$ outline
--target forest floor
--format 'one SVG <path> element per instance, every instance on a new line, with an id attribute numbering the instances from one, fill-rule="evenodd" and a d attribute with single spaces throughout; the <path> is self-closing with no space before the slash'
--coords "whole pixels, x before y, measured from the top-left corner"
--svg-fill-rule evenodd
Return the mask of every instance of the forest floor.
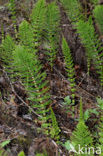
<path id="1" fill-rule="evenodd" d="M 60 9 L 61 17 L 61 36 L 63 33 L 70 46 L 72 53 L 75 65 L 76 77 L 76 93 L 75 114 L 75 118 L 72 118 L 72 113 L 65 113 L 65 109 L 63 108 L 62 104 L 66 96 L 70 95 L 70 88 L 65 69 L 65 65 L 63 61 L 63 58 L 61 50 L 61 40 L 60 43 L 60 47 L 58 55 L 56 59 L 54 67 L 52 73 L 47 66 L 48 78 L 50 81 L 51 87 L 51 91 L 53 103 L 53 108 L 62 134 L 60 140 L 62 143 L 69 139 L 77 123 L 79 115 L 79 100 L 81 96 L 83 100 L 83 110 L 90 109 L 96 109 L 96 97 L 100 96 L 103 97 L 103 91 L 100 87 L 98 76 L 95 71 L 93 66 L 91 66 L 91 75 L 87 77 L 86 66 L 85 50 L 82 45 L 78 36 L 75 32 L 76 31 L 73 27 L 60 3 L 58 3 Z M 12 94 L 12 89 L 10 85 L 8 85 L 2 73 L 0 76 L 4 78 L 4 83 L 2 86 L 1 92 L 3 91 L 5 95 L 6 100 L 4 100 L 0 96 L 0 142 L 10 139 L 11 140 L 9 144 L 6 148 L 10 149 L 9 156 L 17 156 L 19 151 L 24 150 L 27 156 L 34 156 L 34 152 L 42 152 L 46 150 L 49 156 L 58 156 L 56 151 L 59 151 L 61 156 L 67 156 L 69 155 L 63 146 L 57 145 L 55 141 L 38 132 L 38 127 L 40 127 L 40 123 L 36 122 L 36 115 L 32 113 L 28 113 L 28 105 L 24 101 L 26 94 L 24 88 L 16 81 L 15 88 L 15 93 L 17 94 Z M 7 3 L 0 1 L 0 23 L 3 24 L 5 36 L 8 32 L 14 37 L 14 31 L 10 12 L 7 8 Z M 33 7 L 34 1 L 32 0 L 28 1 L 22 0 L 18 1 L 16 7 L 17 27 L 24 19 L 29 20 L 29 15 Z M 85 122 L 88 126 L 90 131 L 96 131 L 96 126 L 98 122 L 98 117 L 97 119 L 96 114 L 92 113 L 88 120 Z M 0 58 L 0 69 L 2 69 L 2 61 Z M 1 31 L 0 27 L 0 43 L 2 39 Z M 90 10 L 88 6 L 88 13 Z M 5 93 L 8 92 L 8 95 Z"/>

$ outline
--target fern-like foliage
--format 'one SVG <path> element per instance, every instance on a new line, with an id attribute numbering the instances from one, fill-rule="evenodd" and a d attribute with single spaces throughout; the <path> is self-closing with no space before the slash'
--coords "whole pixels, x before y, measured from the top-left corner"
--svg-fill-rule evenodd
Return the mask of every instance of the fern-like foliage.
<path id="1" fill-rule="evenodd" d="M 15 0 L 9 0 L 9 8 L 11 12 L 12 16 L 12 20 L 14 25 L 14 29 L 16 37 L 17 37 L 16 23 L 16 11 Z"/>
<path id="2" fill-rule="evenodd" d="M 88 70 L 88 75 L 89 73 L 90 68 L 91 60 L 95 66 L 95 67 L 97 70 L 97 71 L 100 75 L 101 85 L 103 85 L 103 55 L 102 51 L 103 49 L 99 40 L 98 41 L 98 36 L 96 35 L 94 27 L 91 21 L 92 20 L 90 20 L 86 22 L 82 20 L 80 20 L 77 24 L 77 31 L 81 39 L 81 41 L 86 49 L 87 62 Z"/>
<path id="3" fill-rule="evenodd" d="M 37 57 L 37 56 L 32 53 L 28 53 L 28 50 L 23 46 L 17 45 L 13 53 L 14 61 L 14 65 L 15 69 L 19 72 L 23 83 L 25 86 L 26 90 L 27 90 L 29 95 L 29 99 L 31 102 L 31 106 L 36 109 L 37 114 L 40 116 L 40 120 L 42 121 L 46 128 L 47 128 L 49 124 L 48 123 L 46 127 L 46 125 L 48 118 L 49 120 L 49 114 L 47 117 L 47 112 L 49 112 L 48 106 L 51 102 L 50 98 L 49 89 L 47 86 L 48 82 L 44 79 L 46 79 L 46 73 L 44 72 L 42 72 L 42 66 L 39 61 Z"/>
<path id="4" fill-rule="evenodd" d="M 35 109 L 39 117 L 40 121 L 42 121 L 42 127 L 47 130 L 46 132 L 50 131 L 50 128 L 52 132 L 51 123 L 55 121 L 53 120 L 55 115 L 53 114 L 49 108 L 49 104 L 51 104 L 49 89 L 48 85 L 48 81 L 46 81 L 46 74 L 43 70 L 42 66 L 35 51 L 36 51 L 34 45 L 33 46 L 34 40 L 31 26 L 27 21 L 23 21 L 20 25 L 19 30 L 19 45 L 15 45 L 13 39 L 9 36 L 8 35 L 2 44 L 2 48 L 5 53 L 4 57 L 7 64 L 9 68 L 9 71 L 12 72 L 14 77 L 18 75 L 21 79 L 28 93 L 28 98 L 31 102 L 31 106 Z M 56 131 L 55 136 L 57 132 L 58 131 Z M 52 113 L 53 115 L 50 114 Z"/>
<path id="5" fill-rule="evenodd" d="M 48 55 L 48 60 L 51 67 L 52 69 L 54 61 L 56 59 L 56 55 L 59 41 L 59 37 L 60 31 L 59 32 L 60 28 L 59 30 L 60 22 L 60 14 L 58 6 L 57 6 L 55 1 L 50 3 L 49 3 L 46 10 L 46 26 L 45 28 L 47 33 L 46 37 L 46 41 L 48 45 L 46 49 L 47 50 L 46 54 Z"/>
<path id="6" fill-rule="evenodd" d="M 35 48 L 34 44 L 35 40 L 32 27 L 31 26 L 27 21 L 23 21 L 20 25 L 19 30 L 19 34 L 20 44 L 22 45 L 18 45 L 13 53 L 15 70 L 17 70 L 19 73 L 23 83 L 25 86 L 26 90 L 27 90 L 29 95 L 29 99 L 32 103 L 31 104 L 32 107 L 36 109 L 37 113 L 42 117 L 39 119 L 43 121 L 43 126 L 45 125 L 46 128 L 46 123 L 48 119 L 46 119 L 47 113 L 48 111 L 49 113 L 49 109 L 46 109 L 51 102 L 50 98 L 49 89 L 47 86 L 48 82 L 44 80 L 46 80 L 46 73 L 42 71 L 42 66 L 39 60 L 38 61 L 38 57 L 35 52 L 36 51 Z"/>
<path id="7" fill-rule="evenodd" d="M 88 149 L 88 147 L 92 147 L 92 142 L 93 144 L 92 137 L 91 138 L 90 133 L 87 127 L 83 121 L 79 121 L 79 122 L 76 128 L 73 132 L 71 139 L 71 141 L 75 144 L 75 148 L 78 152 L 79 148 L 79 144 L 82 149 L 84 147 L 85 150 L 85 145 Z M 84 154 L 79 154 L 82 155 Z M 82 151 L 84 152 L 86 151 Z"/>
<path id="8" fill-rule="evenodd" d="M 92 147 L 93 143 L 93 140 L 87 126 L 85 124 L 83 117 L 83 104 L 81 99 L 80 104 L 80 115 L 79 122 L 76 127 L 76 128 L 73 132 L 71 138 L 72 143 L 75 145 L 75 150 L 78 151 L 79 149 L 79 144 L 81 148 L 86 146 L 88 149 L 88 147 Z M 83 151 L 85 154 L 85 147 Z M 79 154 L 82 155 L 84 154 Z"/>
<path id="9" fill-rule="evenodd" d="M 13 18 L 12 16 L 13 20 L 16 20 L 16 15 L 15 17 L 16 11 L 15 7 L 16 8 L 15 4 L 15 0 L 9 0 L 9 6 L 10 4 L 9 8 L 10 6 L 10 10 L 13 16 Z"/>
<path id="10" fill-rule="evenodd" d="M 94 12 L 94 16 L 97 23 L 99 27 L 101 33 L 103 34 L 103 5 L 99 5 L 95 7 Z"/>
<path id="11" fill-rule="evenodd" d="M 1 46 L 1 50 L 2 58 L 5 64 L 6 62 L 7 66 L 8 64 L 9 66 L 12 59 L 12 51 L 13 51 L 15 47 L 15 43 L 10 35 L 7 35 L 3 42 L 2 42 Z"/>
<path id="12" fill-rule="evenodd" d="M 5 71 L 8 72 L 12 80 L 14 81 L 14 77 L 18 75 L 15 75 L 15 71 L 14 73 L 12 65 L 13 57 L 12 53 L 15 48 L 15 42 L 11 36 L 9 35 L 7 35 L 1 45 L 1 53 L 0 51 L 2 58 L 1 56 L 3 63 L 4 68 L 5 66 Z"/>
<path id="13" fill-rule="evenodd" d="M 68 75 L 68 79 L 70 82 L 72 97 L 72 104 L 74 105 L 75 103 L 75 86 L 76 88 L 75 79 L 75 73 L 73 61 L 70 49 L 67 42 L 65 38 L 63 38 L 62 43 L 62 52 L 63 50 L 64 59 L 66 64 L 66 68 Z M 73 111 L 74 109 L 74 108 L 73 106 Z"/>
<path id="14" fill-rule="evenodd" d="M 19 25 L 19 30 L 18 37 L 19 35 L 20 44 L 25 46 L 29 51 L 30 52 L 34 52 L 34 42 L 35 44 L 34 38 L 33 29 L 31 25 L 25 20 Z"/>
<path id="15" fill-rule="evenodd" d="M 48 108 L 51 103 L 50 95 L 49 91 L 48 82 L 46 79 L 46 72 L 44 71 L 42 66 L 38 58 L 36 51 L 38 43 L 40 43 L 41 34 L 43 29 L 43 23 L 44 19 L 43 19 L 45 12 L 45 1 L 43 0 L 39 0 L 36 5 L 35 8 L 35 12 L 34 9 L 31 16 L 32 20 L 32 24 L 30 24 L 26 21 L 24 20 L 20 25 L 18 35 L 19 39 L 18 41 L 18 45 L 15 45 L 15 44 L 12 38 L 8 35 L 3 42 L 1 48 L 2 46 L 2 51 L 5 52 L 4 59 L 8 66 L 10 71 L 15 75 L 13 76 L 18 75 L 23 83 L 28 93 L 28 98 L 30 101 L 31 105 L 38 115 L 38 119 L 40 119 L 42 127 L 43 128 L 45 129 L 46 133 L 48 133 L 55 137 L 58 135 L 57 128 L 56 130 L 54 129 L 53 133 L 51 133 L 52 129 L 52 123 L 50 122 L 53 122 L 53 126 L 57 124 L 56 121 L 55 114 Z M 41 22 L 42 24 L 39 23 Z"/>
<path id="16" fill-rule="evenodd" d="M 52 108 L 50 106 L 51 116 L 52 124 L 51 133 L 51 137 L 57 140 L 61 139 L 60 138 L 60 134 L 59 136 L 60 131 L 60 127 L 59 129 L 58 125 L 54 112 Z"/>
<path id="17" fill-rule="evenodd" d="M 64 7 L 67 13 L 69 18 L 70 18 L 71 22 L 75 23 L 76 22 L 80 19 L 82 18 L 81 10 L 81 6 L 78 0 L 60 0 Z"/>
<path id="18" fill-rule="evenodd" d="M 46 123 L 48 122 L 47 121 L 50 117 L 52 124 L 52 126 L 50 131 L 51 137 L 57 138 L 56 137 L 58 136 L 59 130 L 58 131 L 55 127 L 54 132 L 53 129 L 54 125 L 59 128 L 56 120 L 55 115 L 52 110 L 48 107 L 51 102 L 50 98 L 49 89 L 47 86 L 48 82 L 44 80 L 46 79 L 46 73 L 42 71 L 42 65 L 41 65 L 37 55 L 36 54 L 35 45 L 34 47 L 35 38 L 33 32 L 33 30 L 31 26 L 27 21 L 23 21 L 20 25 L 19 30 L 19 37 L 21 46 L 19 45 L 14 53 L 14 58 L 18 58 L 16 63 L 16 59 L 14 62 L 16 68 L 17 67 L 22 79 L 22 81 L 25 85 L 26 88 L 29 94 L 30 99 L 34 105 L 32 103 L 32 108 L 33 106 L 36 110 L 37 108 L 37 112 L 41 117 L 43 122 L 42 127 L 46 128 L 50 125 Z M 50 113 L 50 116 L 46 114 Z"/>
<path id="19" fill-rule="evenodd" d="M 60 19 L 60 15 L 58 5 L 57 7 L 56 2 L 49 3 L 46 7 L 45 0 L 39 0 L 36 4 L 32 12 L 31 16 L 32 28 L 33 26 L 34 39 L 35 47 L 39 47 L 42 43 L 47 46 L 42 47 L 46 50 L 46 53 L 48 57 L 48 61 L 51 67 L 53 67 L 53 63 L 56 57 L 57 50 L 59 39 L 59 31 Z M 43 43 L 43 37 L 45 40 L 46 43 Z"/>
<path id="20" fill-rule="evenodd" d="M 35 44 L 34 42 L 35 46 L 35 47 L 39 47 L 39 46 L 41 43 L 41 39 L 44 33 L 45 21 L 46 7 L 45 0 L 38 0 L 35 5 L 32 11 L 31 18 L 31 20 L 33 29 Z"/>

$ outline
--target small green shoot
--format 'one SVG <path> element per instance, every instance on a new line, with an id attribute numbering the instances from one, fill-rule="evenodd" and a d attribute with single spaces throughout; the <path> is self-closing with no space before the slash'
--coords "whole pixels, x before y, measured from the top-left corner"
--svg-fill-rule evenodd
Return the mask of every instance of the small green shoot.
<path id="1" fill-rule="evenodd" d="M 68 106 L 70 105 L 72 101 L 71 102 L 70 96 L 66 96 L 64 99 L 63 105 Z"/>
<path id="2" fill-rule="evenodd" d="M 0 144 L 0 145 L 2 148 L 9 144 L 10 142 L 10 140 L 5 140 L 5 141 Z"/>
<path id="3" fill-rule="evenodd" d="M 99 108 L 103 110 L 103 100 L 100 96 L 99 98 L 97 98 L 98 107 L 101 107 Z"/>
<path id="4" fill-rule="evenodd" d="M 20 156 L 25 156 L 24 152 L 22 151 L 17 155 Z"/>
<path id="5" fill-rule="evenodd" d="M 95 109 L 87 109 L 84 113 L 84 121 L 87 121 L 91 115 L 91 114 L 95 114 L 97 117 L 99 114 L 99 112 Z"/>

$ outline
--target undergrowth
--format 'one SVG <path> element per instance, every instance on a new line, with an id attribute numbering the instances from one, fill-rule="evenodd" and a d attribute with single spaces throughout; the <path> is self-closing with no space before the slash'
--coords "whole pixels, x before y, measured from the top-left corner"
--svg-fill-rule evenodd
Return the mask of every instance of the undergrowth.
<path id="1" fill-rule="evenodd" d="M 48 135 L 53 139 L 59 142 L 61 137 L 60 133 L 61 131 L 54 112 L 52 107 L 53 105 L 52 96 L 50 90 L 50 80 L 48 80 L 48 74 L 45 66 L 39 58 L 39 54 L 42 53 L 45 58 L 46 63 L 48 63 L 51 68 L 49 68 L 53 74 L 53 68 L 55 65 L 55 61 L 57 57 L 59 47 L 61 30 L 60 29 L 60 13 L 59 8 L 56 1 L 52 2 L 48 4 L 45 0 L 38 0 L 35 5 L 30 16 L 29 21 L 23 20 L 18 28 L 18 32 L 16 32 L 16 18 L 15 5 L 14 0 L 10 0 L 10 7 L 13 17 L 13 21 L 15 29 L 16 36 L 17 37 L 13 38 L 8 34 L 2 37 L 2 43 L 0 47 L 0 53 L 2 57 L 4 67 L 12 81 L 20 80 L 24 86 L 27 93 L 27 100 L 29 104 L 33 109 L 36 113 L 38 118 L 37 120 L 40 121 L 40 130 L 47 135 Z M 99 37 L 96 33 L 92 18 L 93 17 L 86 18 L 84 17 L 82 7 L 78 0 L 60 0 L 61 4 L 63 4 L 64 8 L 67 13 L 69 19 L 76 30 L 75 33 L 77 33 L 84 47 L 86 52 L 87 66 L 87 73 L 89 77 L 91 73 L 91 66 L 95 67 L 96 71 L 99 76 L 101 86 L 103 86 L 103 48 L 101 40 L 99 40 Z M 62 52 L 64 60 L 67 76 L 69 83 L 71 94 L 67 96 L 64 100 L 65 101 L 64 105 L 68 105 L 68 110 L 71 111 L 70 104 L 72 108 L 73 116 L 74 118 L 75 111 L 76 87 L 77 87 L 76 82 L 75 66 L 73 60 L 71 50 L 65 38 L 66 37 L 62 37 Z M 89 130 L 85 123 L 83 112 L 83 104 L 81 99 L 80 102 L 80 114 L 79 121 L 75 129 L 72 134 L 71 141 L 74 145 L 76 150 L 78 147 L 78 143 L 82 146 L 90 146 L 94 145 L 93 139 L 94 135 L 92 138 Z M 102 34 L 103 17 L 102 13 L 103 9 L 102 6 L 95 6 L 94 13 L 95 20 L 97 23 Z M 103 138 L 102 131 L 103 127 L 102 123 L 103 119 L 102 107 L 100 107 L 101 114 L 98 114 L 101 116 L 99 126 L 99 134 L 98 132 L 99 140 L 99 145 L 102 145 L 103 141 L 102 136 Z M 5 150 L 1 149 L 0 154 L 6 156 Z M 94 5 L 98 2 L 90 0 Z"/>
<path id="2" fill-rule="evenodd" d="M 80 20 L 77 24 L 77 31 L 81 39 L 81 41 L 86 49 L 87 63 L 88 74 L 89 74 L 91 62 L 92 62 L 97 70 L 97 71 L 100 75 L 101 86 L 102 84 L 103 86 L 103 60 L 102 56 L 103 58 L 102 54 L 103 56 L 102 52 L 103 48 L 102 49 L 101 43 L 98 38 L 95 32 L 95 30 L 93 26 L 91 18 L 89 18 L 91 19 L 86 22 L 82 20 Z"/>
<path id="3" fill-rule="evenodd" d="M 62 50 L 64 55 L 64 59 L 66 64 L 66 70 L 68 74 L 68 79 L 70 83 L 71 91 L 72 101 L 72 105 L 76 104 L 75 103 L 75 90 L 76 92 L 75 86 L 76 88 L 75 79 L 75 73 L 73 61 L 70 49 L 68 45 L 68 43 L 67 43 L 65 38 L 63 38 L 62 43 Z M 74 106 L 72 106 L 72 110 L 74 114 Z"/>
<path id="4" fill-rule="evenodd" d="M 92 147 L 93 145 L 93 140 L 91 136 L 90 131 L 89 131 L 87 126 L 86 125 L 84 121 L 83 112 L 83 107 L 82 98 L 80 101 L 80 114 L 79 121 L 77 125 L 75 130 L 73 132 L 71 138 L 72 143 L 74 146 L 76 151 L 78 151 L 79 147 L 77 146 L 80 145 L 80 147 L 85 147 L 86 144 L 86 148 L 88 147 Z M 84 156 L 87 154 L 78 154 L 80 155 L 84 155 Z M 84 149 L 83 152 L 86 152 L 84 151 L 85 149 Z"/>
<path id="5" fill-rule="evenodd" d="M 97 5 L 94 10 L 93 13 L 94 11 L 94 16 L 97 24 L 101 33 L 103 34 L 103 5 Z"/>
<path id="6" fill-rule="evenodd" d="M 44 31 L 45 26 L 45 22 L 46 18 L 45 20 L 46 16 L 46 7 L 45 0 L 40 0 L 38 1 L 37 1 L 36 5 L 34 7 L 30 16 L 31 20 L 31 24 L 33 28 L 34 42 L 35 48 L 37 49 L 41 44 L 41 40 L 45 33 L 45 29 Z"/>
<path id="7" fill-rule="evenodd" d="M 78 0 L 60 0 L 64 7 L 71 22 L 75 25 L 75 21 L 76 23 L 79 19 L 83 18 L 82 12 L 82 8 L 81 5 Z"/>
<path id="8" fill-rule="evenodd" d="M 54 60 L 55 61 L 58 50 L 59 42 L 60 30 L 59 25 L 60 27 L 60 14 L 58 6 L 57 6 L 55 1 L 51 3 L 50 2 L 47 6 L 46 13 L 46 26 L 45 24 L 46 32 L 46 42 L 48 43 L 43 43 L 48 45 L 45 48 L 46 52 L 47 50 L 46 55 L 48 56 L 47 60 L 47 62 L 48 60 L 51 67 L 51 71 L 52 69 L 54 64 Z"/>
<path id="9" fill-rule="evenodd" d="M 15 35 L 17 38 L 17 34 L 16 21 L 16 7 L 15 0 L 9 0 L 9 9 L 12 15 L 11 19 L 12 17 L 12 21 L 14 26 Z"/>

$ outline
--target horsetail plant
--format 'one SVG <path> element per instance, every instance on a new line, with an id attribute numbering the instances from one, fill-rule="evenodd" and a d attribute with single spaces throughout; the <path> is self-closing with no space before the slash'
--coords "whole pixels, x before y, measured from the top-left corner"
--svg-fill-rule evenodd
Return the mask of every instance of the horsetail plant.
<path id="1" fill-rule="evenodd" d="M 59 138 L 59 131 L 60 131 L 56 120 L 55 115 L 52 109 L 49 108 L 51 103 L 49 89 L 48 85 L 48 81 L 46 81 L 46 73 L 42 71 L 42 66 L 39 61 L 36 55 L 32 53 L 28 53 L 28 51 L 24 46 L 18 45 L 13 53 L 14 57 L 14 65 L 13 65 L 18 72 L 20 73 L 21 79 L 28 93 L 28 98 L 31 102 L 32 109 L 33 108 L 34 108 L 39 117 L 38 118 L 42 123 L 42 129 L 46 131 L 45 132 L 46 134 L 50 134 L 51 137 L 56 139 L 57 141 Z M 55 125 L 55 129 L 54 127 Z"/>
<path id="2" fill-rule="evenodd" d="M 33 29 L 31 25 L 25 20 L 23 21 L 22 22 L 19 26 L 19 30 L 18 35 L 20 42 L 20 44 L 25 46 L 29 51 L 30 52 L 34 52 L 34 45 L 35 41 L 34 38 Z"/>
<path id="3" fill-rule="evenodd" d="M 3 55 L 1 55 L 4 63 L 5 65 L 10 66 L 10 63 L 12 59 L 12 51 L 13 51 L 15 47 L 15 43 L 10 35 L 7 35 L 3 41 L 1 45 L 1 54 Z"/>
<path id="4" fill-rule="evenodd" d="M 57 6 L 55 1 L 53 2 L 52 2 L 47 5 L 46 14 L 46 28 L 45 26 L 47 34 L 46 37 L 46 41 L 48 45 L 46 48 L 47 52 L 46 53 L 48 57 L 49 65 L 50 63 L 51 69 L 52 69 L 54 61 L 55 61 L 58 47 L 59 41 L 59 34 L 60 34 L 59 32 L 60 28 L 59 30 L 60 22 L 60 14 L 58 6 Z"/>
<path id="5" fill-rule="evenodd" d="M 34 38 L 35 42 L 34 44 L 36 48 L 40 46 L 42 41 L 41 41 L 43 36 L 45 33 L 44 34 L 45 30 L 44 32 L 45 24 L 45 20 L 46 8 L 46 4 L 45 0 L 38 0 L 35 5 L 32 11 L 31 16 L 31 22 L 33 29 Z"/>
<path id="6" fill-rule="evenodd" d="M 81 12 L 82 10 L 81 11 L 82 8 L 80 2 L 77 0 L 60 0 L 64 7 L 71 22 L 75 25 L 75 21 L 76 23 L 79 19 L 84 18 L 81 16 L 83 16 Z"/>
<path id="7" fill-rule="evenodd" d="M 49 112 L 49 105 L 51 102 L 50 98 L 49 89 L 47 86 L 48 82 L 44 79 L 46 79 L 46 73 L 41 71 L 42 70 L 42 66 L 39 61 L 37 57 L 34 53 L 29 53 L 25 46 L 21 45 L 17 45 L 13 53 L 14 63 L 13 65 L 14 67 L 20 74 L 21 79 L 24 85 L 26 90 L 27 90 L 29 98 L 27 98 L 31 101 L 31 105 L 35 110 L 36 108 L 36 111 L 39 116 L 39 118 L 42 122 L 42 127 L 46 128 L 48 131 L 48 129 L 51 124 L 46 121 L 48 121 L 50 117 Z"/>
<path id="8" fill-rule="evenodd" d="M 16 46 L 14 51 L 13 52 L 13 67 L 17 74 L 19 73 L 21 79 L 28 93 L 29 98 L 27 98 L 31 101 L 31 105 L 36 111 L 39 116 L 39 118 L 42 122 L 42 128 L 46 130 L 47 133 L 51 132 L 50 133 L 50 134 L 52 137 L 56 137 L 57 133 L 54 128 L 55 135 L 52 131 L 52 124 L 55 122 L 54 119 L 55 114 L 49 109 L 49 105 L 51 104 L 49 89 L 48 85 L 48 81 L 46 81 L 46 73 L 47 72 L 43 71 L 43 68 L 38 58 L 38 55 L 36 54 L 35 45 L 34 47 L 35 38 L 32 32 L 33 32 L 32 29 L 31 25 L 26 21 L 24 21 L 20 24 L 19 31 L 19 45 Z M 56 118 L 55 119 L 56 121 Z"/>
<path id="9" fill-rule="evenodd" d="M 25 20 L 20 24 L 19 29 L 18 35 L 19 39 L 18 41 L 18 45 L 15 45 L 15 43 L 12 38 L 8 35 L 6 37 L 1 46 L 2 52 L 4 52 L 3 58 L 5 61 L 10 72 L 14 71 L 13 73 L 14 75 L 18 75 L 23 83 L 28 93 L 28 98 L 31 102 L 31 106 L 35 109 L 38 115 L 38 119 L 40 119 L 42 128 L 46 131 L 46 133 L 50 134 L 52 138 L 57 136 L 57 130 L 55 133 L 55 129 L 53 130 L 52 126 L 52 122 L 56 124 L 57 123 L 56 121 L 55 114 L 53 114 L 53 110 L 51 111 L 49 107 L 51 103 L 50 94 L 49 92 L 48 81 L 46 81 L 46 72 L 44 71 L 42 66 L 38 58 L 36 51 L 37 48 L 34 43 L 38 43 L 40 42 L 40 38 L 42 34 L 44 19 L 43 19 L 45 11 L 45 1 L 43 0 L 39 0 L 36 5 L 34 10 L 33 11 L 31 16 L 32 18 L 32 23 L 30 24 L 26 21 Z M 39 23 L 42 19 L 42 24 Z M 39 12 L 38 10 L 39 7 Z"/>
<path id="10" fill-rule="evenodd" d="M 103 86 L 103 56 L 102 49 L 103 49 L 99 40 L 98 41 L 98 36 L 96 35 L 94 27 L 92 22 L 91 17 L 90 17 L 88 21 L 85 22 L 85 18 L 84 17 L 81 13 L 81 7 L 80 3 L 76 0 L 72 1 L 73 0 L 61 0 L 61 1 L 64 6 L 64 8 L 65 8 L 68 15 L 68 16 L 73 24 L 77 29 L 77 33 L 78 33 L 80 37 L 82 42 L 84 45 L 86 49 L 87 62 L 88 74 L 89 76 L 90 64 L 91 66 L 91 62 L 92 60 L 95 66 L 96 66 L 97 72 L 98 72 L 100 76 L 101 86 Z"/>
<path id="11" fill-rule="evenodd" d="M 94 27 L 91 21 L 91 20 L 86 21 L 86 22 L 82 20 L 81 19 L 78 23 L 77 21 L 77 31 L 81 40 L 81 41 L 86 49 L 87 62 L 88 76 L 89 74 L 91 62 L 92 61 L 95 66 L 96 69 L 100 76 L 101 85 L 103 85 L 103 55 L 102 51 L 103 49 L 97 35 L 96 35 Z"/>
<path id="12" fill-rule="evenodd" d="M 94 11 L 94 16 L 97 24 L 101 33 L 103 34 L 103 5 L 97 5 L 94 10 L 93 13 Z"/>
<path id="13" fill-rule="evenodd" d="M 51 115 L 52 124 L 51 133 L 51 137 L 58 141 L 60 138 L 60 134 L 59 136 L 60 130 L 60 129 L 57 122 L 56 117 L 52 108 L 53 107 L 50 107 Z"/>
<path id="14" fill-rule="evenodd" d="M 14 69 L 21 78 L 22 81 L 28 93 L 29 99 L 31 101 L 31 105 L 36 111 L 39 116 L 39 117 L 42 122 L 42 127 L 46 128 L 48 132 L 49 131 L 53 131 L 50 128 L 52 124 L 51 122 L 55 123 L 54 122 L 54 118 L 55 114 L 53 114 L 53 109 L 52 112 L 49 108 L 50 103 L 51 104 L 49 89 L 48 85 L 48 81 L 46 81 L 46 74 L 47 73 L 43 72 L 43 68 L 38 58 L 38 56 L 36 52 L 38 51 L 38 48 L 41 43 L 41 40 L 44 27 L 46 21 L 45 16 L 46 11 L 45 6 L 46 8 L 45 1 L 46 0 L 38 0 L 38 1 L 32 11 L 31 18 L 31 24 L 24 20 L 21 24 L 20 23 L 18 35 L 19 39 L 19 45 L 16 46 L 14 51 L 13 52 L 13 63 L 12 65 Z M 57 133 L 56 131 L 55 135 L 51 132 L 50 134 L 55 137 L 56 137 Z M 52 121 L 50 122 L 48 124 L 48 121 Z"/>
<path id="15" fill-rule="evenodd" d="M 11 12 L 12 16 L 12 20 L 14 25 L 14 29 L 16 38 L 17 38 L 17 34 L 16 23 L 16 9 L 15 0 L 9 0 L 9 8 Z"/>
<path id="16" fill-rule="evenodd" d="M 73 61 L 70 49 L 67 42 L 65 38 L 63 36 L 62 43 L 62 49 L 64 57 L 65 62 L 66 64 L 66 68 L 68 75 L 68 79 L 70 83 L 71 89 L 71 93 L 72 95 L 71 94 L 72 98 L 72 105 L 76 104 L 75 103 L 75 86 L 76 88 L 75 79 L 75 73 Z M 73 106 L 72 107 L 73 113 L 74 111 L 74 106 Z"/>
<path id="17" fill-rule="evenodd" d="M 82 153 L 78 155 L 82 156 L 85 151 L 85 147 L 84 149 L 85 145 L 87 147 L 92 147 L 93 143 L 93 140 L 91 136 L 90 131 L 89 131 L 87 126 L 85 124 L 83 116 L 83 106 L 82 99 L 80 99 L 80 114 L 79 121 L 77 125 L 75 130 L 73 132 L 71 137 L 71 141 L 74 146 L 76 151 L 80 150 L 79 149 L 79 145 L 82 149 L 83 147 L 83 153 Z M 86 155 L 85 153 L 84 156 Z"/>

